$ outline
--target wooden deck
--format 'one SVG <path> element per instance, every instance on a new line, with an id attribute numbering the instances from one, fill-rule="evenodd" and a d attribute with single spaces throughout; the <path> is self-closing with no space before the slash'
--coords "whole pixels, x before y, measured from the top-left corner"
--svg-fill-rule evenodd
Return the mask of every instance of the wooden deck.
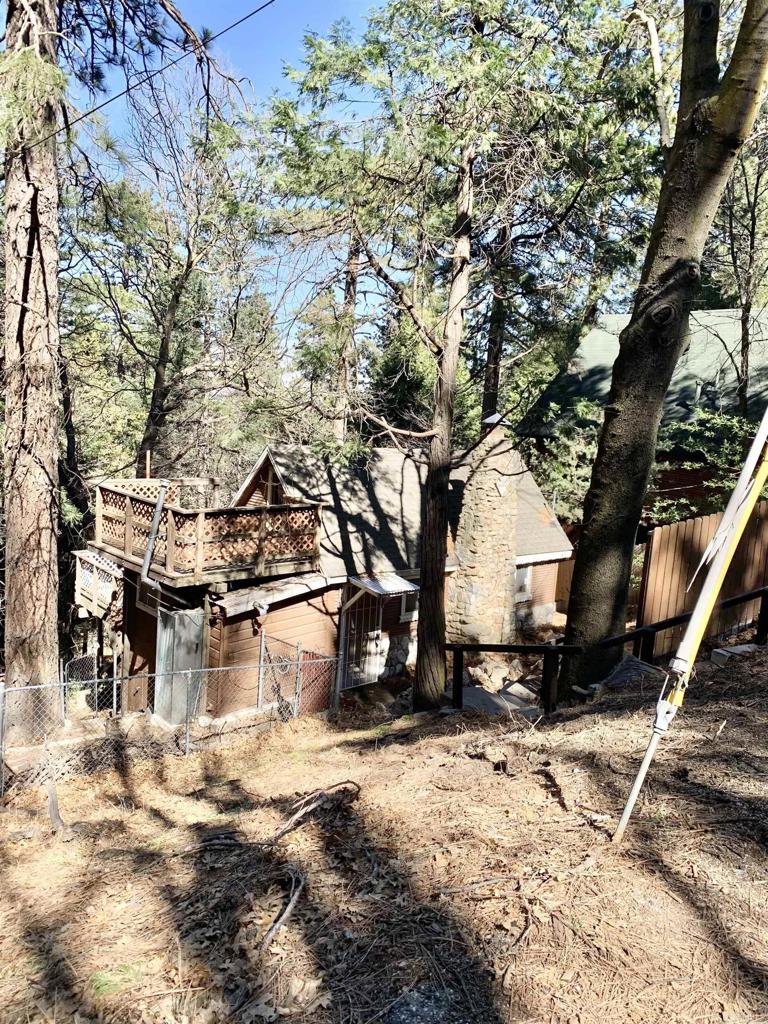
<path id="1" fill-rule="evenodd" d="M 185 509 L 172 503 L 175 496 L 172 488 L 168 493 L 169 503 L 164 505 L 152 556 L 151 575 L 171 586 L 185 586 L 257 576 L 267 576 L 311 569 L 317 564 L 321 506 L 314 504 L 288 504 L 253 508 L 235 507 L 204 509 Z M 142 496 L 130 488 L 110 484 L 97 487 L 94 537 L 90 546 L 127 568 L 140 568 L 146 552 L 156 501 L 151 495 Z M 147 481 L 137 480 L 136 485 L 146 490 Z"/>

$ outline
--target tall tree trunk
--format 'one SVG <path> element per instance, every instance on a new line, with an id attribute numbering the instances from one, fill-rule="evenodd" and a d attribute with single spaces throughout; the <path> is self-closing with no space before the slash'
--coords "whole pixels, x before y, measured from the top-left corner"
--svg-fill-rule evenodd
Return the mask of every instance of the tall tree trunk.
<path id="1" fill-rule="evenodd" d="M 737 404 L 739 415 L 746 417 L 748 413 L 749 381 L 750 369 L 751 319 L 751 301 L 747 299 L 742 303 L 740 318 L 740 351 L 737 396 Z"/>
<path id="2" fill-rule="evenodd" d="M 483 420 L 499 411 L 498 406 L 507 314 L 507 301 L 505 293 L 507 282 L 503 271 L 505 262 L 509 257 L 509 228 L 502 225 L 495 243 L 494 272 L 492 276 L 493 294 L 489 322 L 484 376 L 481 419 Z"/>
<path id="3" fill-rule="evenodd" d="M 415 709 L 437 706 L 445 686 L 445 569 L 447 553 L 448 499 L 457 369 L 464 328 L 464 314 L 469 288 L 473 201 L 473 147 L 466 146 L 462 149 L 457 180 L 456 218 L 454 230 L 453 266 L 448 296 L 448 308 L 438 365 L 432 428 L 434 433 L 430 443 L 426 481 L 421 543 L 421 570 L 414 701 Z"/>
<path id="4" fill-rule="evenodd" d="M 59 527 L 59 640 L 62 659 L 74 656 L 74 628 L 77 621 L 77 610 L 75 600 L 75 569 L 73 552 L 82 546 L 93 519 L 87 487 L 81 473 L 77 448 L 77 437 L 73 418 L 72 399 L 66 359 L 60 350 L 59 358 L 62 417 L 65 441 L 64 451 L 59 460 L 59 474 L 63 490 L 69 502 L 79 515 L 74 522 L 62 514 Z"/>
<path id="5" fill-rule="evenodd" d="M 489 323 L 481 415 L 482 420 L 498 412 L 500 381 L 507 312 L 506 299 L 503 293 L 503 283 L 498 279 L 494 287 Z"/>
<path id="6" fill-rule="evenodd" d="M 59 381 L 58 370 L 58 188 L 55 138 L 57 96 L 28 99 L 33 107 L 6 149 L 5 169 L 6 320 L 5 325 L 5 423 L 4 468 L 6 537 L 5 644 L 6 682 L 10 687 L 57 680 L 58 674 L 58 643 L 57 620 L 58 569 L 57 562 Z M 27 48 L 48 65 L 56 62 L 57 7 L 54 0 L 8 0 L 5 48 L 10 52 Z"/>
<path id="7" fill-rule="evenodd" d="M 663 401 L 686 335 L 691 302 L 699 288 L 702 250 L 731 170 L 758 112 L 768 69 L 768 0 L 748 0 L 730 65 L 721 83 L 717 61 L 718 7 L 712 0 L 686 0 L 682 67 L 677 131 L 662 183 L 655 221 L 630 321 L 622 333 L 589 490 L 585 500 L 582 535 L 579 542 L 568 611 L 567 642 L 585 646 L 585 655 L 565 660 L 561 688 L 597 680 L 612 667 L 621 652 L 598 649 L 598 640 L 625 630 L 627 596 L 634 541 L 653 462 Z"/>
<path id="8" fill-rule="evenodd" d="M 176 281 L 170 296 L 161 326 L 159 347 L 153 370 L 153 385 L 142 439 L 137 453 L 135 470 L 137 478 L 145 476 L 146 454 L 154 451 L 168 418 L 168 402 L 172 385 L 169 375 L 171 367 L 171 346 L 181 299 L 192 270 L 192 265 L 188 256 L 187 265 Z"/>
<path id="9" fill-rule="evenodd" d="M 342 314 L 342 331 L 337 364 L 336 390 L 334 398 L 333 431 L 334 439 L 342 445 L 346 439 L 349 414 L 352 362 L 354 355 L 355 316 L 360 255 L 361 250 L 360 242 L 353 234 L 350 238 L 345 275 L 345 287 Z"/>

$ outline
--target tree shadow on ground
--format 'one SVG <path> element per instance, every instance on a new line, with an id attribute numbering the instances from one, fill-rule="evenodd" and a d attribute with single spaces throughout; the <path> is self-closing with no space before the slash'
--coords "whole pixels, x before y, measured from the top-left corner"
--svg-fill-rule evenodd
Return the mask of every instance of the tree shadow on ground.
<path id="1" fill-rule="evenodd" d="M 472 953 L 473 939 L 449 912 L 415 895 L 416 881 L 406 872 L 396 846 L 382 840 L 354 805 L 355 792 L 347 787 L 328 797 L 299 827 L 311 831 L 311 851 L 290 858 L 290 836 L 283 842 L 258 847 L 235 837 L 223 850 L 210 847 L 219 832 L 214 825 L 197 828 L 197 846 L 191 857 L 196 880 L 180 891 L 170 883 L 164 893 L 176 916 L 178 932 L 187 949 L 221 985 L 231 1019 L 245 1019 L 255 1002 L 289 1000 L 287 1009 L 311 1011 L 312 1000 L 320 1000 L 331 1019 L 357 1024 L 370 1021 L 439 1021 L 445 1024 L 501 1024 L 503 1019 L 495 1003 L 490 969 Z M 285 968 L 285 956 L 258 949 L 266 927 L 261 917 L 266 906 L 274 920 L 284 909 L 299 878 L 307 881 L 287 926 L 301 938 L 298 960 L 286 959 L 290 977 L 270 990 L 268 979 Z M 297 808 L 294 800 L 280 799 L 265 801 L 288 821 Z M 423 1016 L 399 1016 L 416 1007 Z M 231 800 L 241 798 L 236 786 Z"/>
<path id="2" fill-rule="evenodd" d="M 724 846 L 746 863 L 750 859 L 765 867 L 768 856 L 768 797 L 739 794 L 716 784 L 698 781 L 692 775 L 716 777 L 724 771 L 733 776 L 740 755 L 715 747 L 685 753 L 685 762 L 672 765 L 671 758 L 655 760 L 622 845 L 615 853 L 635 863 L 639 872 L 650 872 L 662 878 L 666 889 L 693 913 L 709 944 L 721 952 L 736 989 L 746 987 L 756 1013 L 768 1014 L 768 964 L 757 961 L 743 948 L 739 918 L 727 918 L 722 901 L 712 899 L 712 888 L 706 878 L 699 880 L 696 870 L 687 875 L 681 868 L 681 860 L 689 867 L 697 854 L 711 845 L 713 855 L 719 858 Z M 555 753 L 561 768 L 585 771 L 617 821 L 641 758 L 623 757 L 627 771 L 616 772 L 617 756 L 609 751 L 591 752 L 559 744 Z M 662 797 L 673 803 L 677 814 L 674 820 L 665 820 L 664 815 L 652 816 Z M 613 830 L 593 826 L 607 838 Z M 754 756 L 754 751 L 743 751 L 743 758 Z M 735 878 L 743 866 L 731 868 Z"/>

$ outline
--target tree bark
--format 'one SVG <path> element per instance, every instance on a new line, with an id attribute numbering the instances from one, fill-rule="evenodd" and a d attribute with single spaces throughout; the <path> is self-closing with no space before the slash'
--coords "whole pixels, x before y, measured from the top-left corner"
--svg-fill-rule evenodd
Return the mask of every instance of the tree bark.
<path id="1" fill-rule="evenodd" d="M 65 443 L 64 451 L 59 460 L 59 475 L 63 492 L 78 514 L 78 521 L 72 522 L 61 516 L 59 527 L 59 639 L 61 658 L 66 659 L 74 655 L 74 628 L 77 622 L 77 609 L 75 599 L 75 569 L 73 552 L 84 545 L 88 530 L 93 520 L 88 491 L 80 469 L 75 426 L 73 418 L 72 399 L 66 359 L 60 350 L 59 357 L 62 420 Z"/>
<path id="2" fill-rule="evenodd" d="M 337 369 L 336 390 L 334 398 L 333 427 L 333 437 L 341 445 L 346 439 L 349 415 L 352 362 L 354 355 L 355 315 L 361 246 L 356 236 L 352 235 L 350 239 L 345 275 L 345 287 L 342 314 L 341 338 L 338 356 Z"/>
<path id="3" fill-rule="evenodd" d="M 6 534 L 5 647 L 6 683 L 11 688 L 58 679 L 57 573 L 59 381 L 58 364 L 58 188 L 55 138 L 57 97 L 42 97 L 7 146 L 5 162 L 5 230 L 6 272 L 4 473 Z M 30 48 L 44 62 L 56 64 L 57 7 L 55 0 L 8 0 L 5 44 L 8 51 Z M 51 711 L 42 700 L 36 718 Z"/>
<path id="4" fill-rule="evenodd" d="M 685 339 L 691 303 L 699 287 L 702 250 L 732 167 L 757 115 L 768 68 L 768 0 L 748 0 L 729 68 L 720 83 L 717 60 L 718 8 L 709 0 L 686 0 L 682 70 L 677 131 L 663 180 L 649 246 L 629 325 L 622 332 L 584 514 L 569 604 L 566 642 L 585 646 L 584 656 L 566 659 L 561 676 L 561 690 L 598 680 L 607 673 L 620 655 L 620 649 L 602 650 L 595 645 L 604 637 L 625 631 L 627 595 L 634 542 L 654 457 L 663 401 Z"/>
<path id="5" fill-rule="evenodd" d="M 747 418 L 748 410 L 750 364 L 749 360 L 751 339 L 751 302 L 748 298 L 742 303 L 740 317 L 740 351 L 737 393 L 737 406 L 739 415 Z"/>
<path id="6" fill-rule="evenodd" d="M 490 314 L 483 391 L 481 419 L 484 420 L 498 411 L 500 383 L 507 311 L 505 295 L 499 289 L 504 286 L 499 282 L 494 290 Z"/>
<path id="7" fill-rule="evenodd" d="M 417 656 L 414 689 L 414 708 L 419 709 L 437 706 L 444 690 L 446 675 L 445 644 L 445 569 L 447 553 L 448 499 L 457 369 L 464 328 L 464 315 L 469 288 L 473 201 L 473 178 L 474 148 L 466 144 L 462 149 L 458 171 L 453 261 L 448 297 L 448 306 L 438 366 L 432 427 L 434 432 L 429 449 L 421 539 L 421 570 L 417 640 Z"/>
<path id="8" fill-rule="evenodd" d="M 172 341 L 181 300 L 193 268 L 191 257 L 188 253 L 187 264 L 175 283 L 170 295 L 161 326 L 159 346 L 153 372 L 153 384 L 147 416 L 141 442 L 136 457 L 135 472 L 137 477 L 143 477 L 145 473 L 147 452 L 151 453 L 156 447 L 168 418 L 168 402 L 173 382 L 168 379 L 172 356 Z"/>

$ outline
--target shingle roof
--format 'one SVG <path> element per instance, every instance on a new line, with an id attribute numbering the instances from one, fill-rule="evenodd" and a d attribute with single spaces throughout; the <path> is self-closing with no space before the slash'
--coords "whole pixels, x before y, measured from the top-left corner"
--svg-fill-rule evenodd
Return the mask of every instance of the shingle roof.
<path id="1" fill-rule="evenodd" d="M 395 448 L 373 448 L 365 462 L 357 465 L 335 465 L 327 463 L 307 446 L 276 446 L 269 451 L 291 497 L 323 502 L 320 571 L 326 577 L 401 572 L 418 568 L 423 490 L 426 468 Z M 543 496 L 510 441 L 505 450 L 509 457 L 509 471 L 518 482 L 517 542 L 519 555 L 534 555 L 570 551 L 570 543 L 546 504 Z M 449 514 L 454 532 L 460 511 L 463 486 L 470 468 L 458 453 L 454 458 L 458 464 L 451 475 L 451 496 Z"/>
<path id="2" fill-rule="evenodd" d="M 545 561 L 544 555 L 561 555 L 572 550 L 572 545 L 559 523 L 530 472 L 526 470 L 520 479 L 518 490 L 516 554 L 517 559 L 527 559 L 536 556 L 538 560 Z"/>
<path id="3" fill-rule="evenodd" d="M 698 311 L 691 314 L 689 343 L 678 363 L 665 399 L 663 417 L 665 422 L 685 420 L 692 416 L 696 408 L 736 410 L 736 378 L 734 359 L 738 364 L 740 339 L 740 311 L 731 309 Z M 578 397 L 604 403 L 609 390 L 612 367 L 619 350 L 618 336 L 629 321 L 629 315 L 605 315 L 582 341 L 566 368 L 554 378 L 517 430 L 524 435 L 544 434 L 548 430 L 541 423 L 551 404 L 561 405 L 564 414 Z M 753 338 L 750 353 L 751 366 L 749 408 L 750 414 L 761 415 L 768 399 L 768 313 L 763 312 L 752 320 Z"/>

